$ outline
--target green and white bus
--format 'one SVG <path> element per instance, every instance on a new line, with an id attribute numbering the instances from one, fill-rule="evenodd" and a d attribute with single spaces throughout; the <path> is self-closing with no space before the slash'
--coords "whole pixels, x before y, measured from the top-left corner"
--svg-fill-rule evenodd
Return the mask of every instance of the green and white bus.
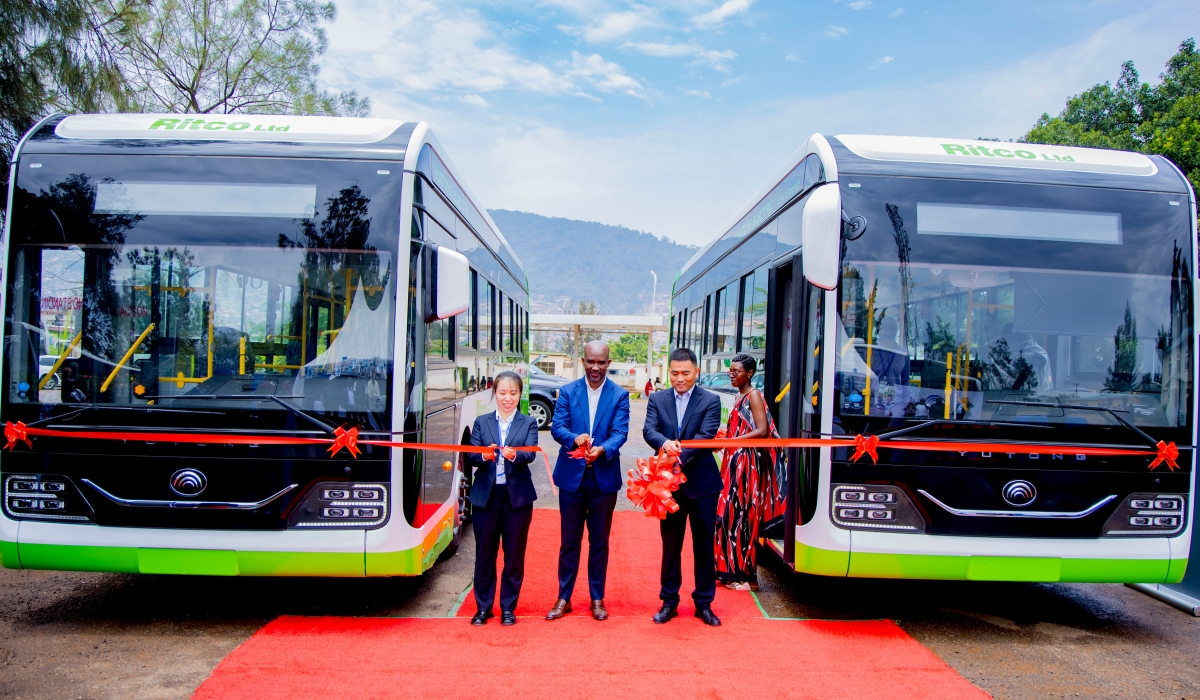
<path id="1" fill-rule="evenodd" d="M 27 133 L 13 157 L 3 249 L 5 336 L 0 372 L 3 421 L 54 431 L 0 455 L 0 562 L 4 567 L 181 574 L 360 576 L 419 575 L 457 545 L 466 511 L 466 479 L 458 454 L 363 445 L 358 457 L 317 444 L 269 444 L 270 438 L 329 438 L 339 429 L 358 428 L 359 439 L 454 444 L 465 442 L 476 415 L 490 408 L 489 379 L 504 368 L 526 373 L 528 281 L 516 256 L 424 122 L 292 116 L 131 114 L 51 116 Z M 216 435 L 203 445 L 162 439 L 163 434 Z M 264 444 L 222 444 L 223 435 L 264 437 Z M 95 438 L 107 431 L 132 435 L 122 442 Z"/>
<path id="2" fill-rule="evenodd" d="M 1184 577 L 1192 532 L 1197 361 L 1195 325 L 1196 201 L 1187 180 L 1168 159 L 1142 154 L 1050 146 L 910 137 L 814 135 L 683 269 L 673 288 L 672 343 L 695 349 L 707 374 L 725 371 L 734 352 L 747 352 L 765 363 L 764 393 L 785 437 L 878 435 L 879 463 L 852 461 L 850 448 L 788 449 L 787 516 L 765 525 L 763 541 L 797 571 L 832 576 L 982 580 L 1173 583 Z M 1147 457 L 1100 457 L 1071 453 L 1029 456 L 986 447 L 998 442 L 1146 448 Z M 888 449 L 888 436 L 912 440 L 977 442 L 979 451 L 952 452 Z M 1159 439 L 1182 446 L 1178 469 L 1151 465 Z"/>

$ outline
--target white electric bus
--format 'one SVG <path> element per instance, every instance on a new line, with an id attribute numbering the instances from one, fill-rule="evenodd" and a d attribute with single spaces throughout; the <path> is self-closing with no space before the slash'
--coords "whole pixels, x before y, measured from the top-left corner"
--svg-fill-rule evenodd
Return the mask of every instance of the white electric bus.
<path id="1" fill-rule="evenodd" d="M 28 133 L 14 154 L 3 243 L 5 331 L 0 374 L 2 420 L 55 431 L 0 455 L 0 562 L 4 567 L 182 574 L 364 576 L 418 575 L 458 543 L 466 508 L 466 480 L 459 455 L 362 445 L 362 455 L 328 454 L 327 445 L 224 444 L 221 435 L 328 438 L 339 428 L 357 427 L 360 439 L 452 444 L 464 442 L 477 414 L 488 409 L 490 376 L 503 369 L 526 370 L 528 282 L 516 256 L 423 122 L 290 116 L 129 114 L 52 116 Z M 69 433 L 117 432 L 154 434 L 148 441 L 91 439 Z M 164 441 L 163 435 L 197 432 L 217 436 L 205 445 Z"/>
<path id="2" fill-rule="evenodd" d="M 874 434 L 880 437 L 879 462 L 851 460 L 850 448 L 788 449 L 786 516 L 764 525 L 764 541 L 797 571 L 834 576 L 993 580 L 1168 583 L 1181 581 L 1188 560 L 1195 481 L 1196 341 L 1195 327 L 1196 213 L 1194 192 L 1176 166 L 1160 156 L 1077 148 L 926 138 L 814 135 L 685 267 L 673 287 L 672 344 L 695 349 L 708 376 L 724 371 L 735 352 L 748 352 L 765 364 L 764 393 L 785 437 Z M 998 441 L 1146 448 L 1147 457 L 1097 457 L 1071 453 L 1040 456 L 1009 453 L 985 446 Z M 981 450 L 962 453 L 888 449 L 888 437 L 978 442 Z M 1182 447 L 1178 468 L 1150 465 L 1159 439 Z"/>

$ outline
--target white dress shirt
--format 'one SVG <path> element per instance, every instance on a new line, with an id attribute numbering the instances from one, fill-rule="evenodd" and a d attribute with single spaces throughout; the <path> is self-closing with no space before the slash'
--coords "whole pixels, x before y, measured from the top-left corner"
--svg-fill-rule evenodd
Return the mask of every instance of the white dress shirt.
<path id="1" fill-rule="evenodd" d="M 587 389 L 589 412 L 589 435 L 594 436 L 594 428 L 599 401 L 604 387 L 604 384 L 607 380 L 602 381 L 599 388 L 593 389 L 590 384 L 585 380 L 585 385 Z"/>
<path id="2" fill-rule="evenodd" d="M 496 415 L 499 428 L 499 445 L 501 449 L 507 444 L 507 436 L 515 415 L 515 411 L 506 418 L 497 410 Z M 506 476 L 505 469 L 506 461 L 502 454 L 498 454 L 496 462 L 496 473 L 495 484 L 506 484 Z"/>
<path id="3" fill-rule="evenodd" d="M 682 423 L 692 394 L 695 388 L 694 384 L 687 392 L 681 393 L 675 390 L 675 402 L 677 413 L 677 437 L 681 434 Z"/>

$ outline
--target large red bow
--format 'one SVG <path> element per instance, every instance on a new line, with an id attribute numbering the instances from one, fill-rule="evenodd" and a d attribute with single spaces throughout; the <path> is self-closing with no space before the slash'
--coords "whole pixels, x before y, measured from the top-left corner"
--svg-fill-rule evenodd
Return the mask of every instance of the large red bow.
<path id="1" fill-rule="evenodd" d="M 347 430 L 342 427 L 338 427 L 334 432 L 334 441 L 328 450 L 331 456 L 335 456 L 345 447 L 356 460 L 361 451 L 357 446 L 358 431 L 355 426 Z"/>
<path id="2" fill-rule="evenodd" d="M 18 421 L 17 423 L 7 422 L 4 429 L 4 435 L 7 441 L 5 449 L 13 451 L 17 442 L 22 441 L 30 448 L 32 448 L 32 444 L 28 436 L 27 427 L 25 423 Z"/>
<path id="3" fill-rule="evenodd" d="M 872 462 L 878 464 L 878 459 L 877 448 L 880 441 L 878 435 L 864 436 L 860 434 L 855 436 L 855 451 L 851 458 L 851 462 L 856 462 L 865 455 L 871 456 Z"/>
<path id="4" fill-rule="evenodd" d="M 647 517 L 655 517 L 663 521 L 669 513 L 679 512 L 680 507 L 671 495 L 688 479 L 675 467 L 677 457 L 661 454 L 653 457 L 637 459 L 637 468 L 628 472 L 628 482 L 627 497 L 645 510 Z"/>
<path id="5" fill-rule="evenodd" d="M 1179 450 L 1174 442 L 1166 443 L 1160 440 L 1156 445 L 1157 451 L 1157 457 L 1149 464 L 1149 469 L 1152 470 L 1164 462 L 1172 472 L 1178 468 L 1177 459 L 1179 455 Z"/>

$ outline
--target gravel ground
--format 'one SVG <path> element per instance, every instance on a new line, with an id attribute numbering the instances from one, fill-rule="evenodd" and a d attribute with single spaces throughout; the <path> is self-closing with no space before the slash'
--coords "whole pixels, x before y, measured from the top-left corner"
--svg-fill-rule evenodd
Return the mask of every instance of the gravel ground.
<path id="1" fill-rule="evenodd" d="M 473 542 L 468 534 L 458 554 L 416 579 L 281 579 L 182 577 L 0 570 L 0 698 L 177 698 L 189 696 L 222 658 L 276 615 L 446 616 L 454 609 L 471 578 Z M 836 619 L 892 619 L 972 682 L 999 698 L 1085 697 L 1200 698 L 1200 621 L 1124 586 L 939 582 L 834 579 L 795 575 L 768 555 L 761 561 L 759 599 L 770 616 Z M 631 440 L 622 454 L 625 467 L 651 452 L 640 437 L 646 402 L 634 401 Z M 558 507 L 540 462 L 532 472 L 540 495 L 537 507 Z M 547 431 L 540 440 L 557 455 Z M 635 508 L 622 494 L 618 508 Z M 797 665 L 804 664 L 804 651 L 797 649 Z"/>

